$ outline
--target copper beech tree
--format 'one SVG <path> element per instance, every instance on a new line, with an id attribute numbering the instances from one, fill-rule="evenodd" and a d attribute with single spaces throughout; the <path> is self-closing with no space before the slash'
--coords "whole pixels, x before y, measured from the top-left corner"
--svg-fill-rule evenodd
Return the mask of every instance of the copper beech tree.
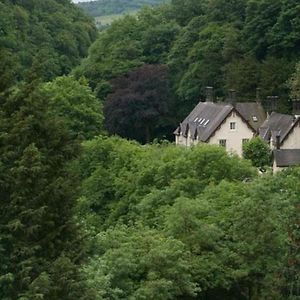
<path id="1" fill-rule="evenodd" d="M 169 112 L 170 97 L 168 75 L 168 68 L 163 65 L 144 65 L 132 71 L 126 75 L 119 77 L 112 81 L 113 91 L 108 97 L 104 106 L 105 124 L 107 129 L 110 134 L 116 134 L 126 138 L 134 139 L 140 142 L 145 143 L 149 142 L 156 137 L 163 136 L 167 123 Z"/>

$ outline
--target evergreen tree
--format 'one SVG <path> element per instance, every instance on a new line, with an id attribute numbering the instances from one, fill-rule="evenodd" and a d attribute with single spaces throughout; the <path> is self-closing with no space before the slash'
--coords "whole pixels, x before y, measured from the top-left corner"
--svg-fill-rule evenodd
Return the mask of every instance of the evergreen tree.
<path id="1" fill-rule="evenodd" d="M 82 249 L 80 245 L 78 231 L 72 219 L 72 210 L 74 203 L 74 195 L 76 181 L 68 169 L 69 162 L 77 155 L 79 148 L 77 142 L 71 139 L 62 120 L 54 117 L 48 111 L 48 104 L 37 90 L 32 89 L 36 82 L 30 86 L 26 86 L 12 93 L 9 97 L 0 99 L 0 189 L 1 193 L 0 210 L 0 298 L 8 300 L 19 299 L 25 300 L 42 299 L 82 299 L 83 288 L 80 277 L 76 269 L 81 259 Z"/>

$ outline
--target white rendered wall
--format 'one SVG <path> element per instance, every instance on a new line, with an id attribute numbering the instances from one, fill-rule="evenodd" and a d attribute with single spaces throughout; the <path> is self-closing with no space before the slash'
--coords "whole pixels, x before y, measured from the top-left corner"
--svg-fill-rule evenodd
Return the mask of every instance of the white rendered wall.
<path id="1" fill-rule="evenodd" d="M 176 134 L 176 145 L 186 146 L 187 144 L 187 138 L 186 138 L 181 134 L 177 136 Z"/>
<path id="2" fill-rule="evenodd" d="M 219 145 L 219 140 L 224 139 L 226 140 L 226 149 L 228 152 L 235 153 L 242 157 L 242 143 L 243 139 L 252 139 L 254 135 L 253 131 L 252 131 L 240 117 L 234 113 L 232 113 L 215 133 L 215 135 L 211 137 L 208 143 L 211 144 Z M 231 131 L 230 127 L 230 123 L 235 121 L 236 125 L 236 129 Z"/>
<path id="3" fill-rule="evenodd" d="M 276 161 L 274 159 L 273 166 L 273 173 L 277 173 L 279 171 L 283 169 L 278 167 L 277 166 Z"/>
<path id="4" fill-rule="evenodd" d="M 281 148 L 282 149 L 300 149 L 300 127 L 298 123 L 293 130 L 289 135 L 282 145 Z"/>

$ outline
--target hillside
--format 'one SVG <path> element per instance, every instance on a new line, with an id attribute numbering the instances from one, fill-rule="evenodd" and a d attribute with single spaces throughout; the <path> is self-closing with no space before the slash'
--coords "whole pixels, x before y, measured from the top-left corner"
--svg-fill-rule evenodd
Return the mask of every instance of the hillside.
<path id="1" fill-rule="evenodd" d="M 10 86 L 18 81 L 27 80 L 32 80 L 32 78 L 41 78 L 44 80 L 50 80 L 57 76 L 69 73 L 87 54 L 89 47 L 96 37 L 96 29 L 91 19 L 89 18 L 76 7 L 68 1 L 57 1 L 53 0 L 41 1 L 11 1 L 5 0 L 0 3 L 0 85 L 2 89 L 6 86 Z"/>
<path id="2" fill-rule="evenodd" d="M 96 37 L 97 32 L 93 21 L 67 0 L 14 0 L 2 0 L 0 4 L 0 186 L 1 193 L 0 210 L 0 299 L 43 299 L 47 300 L 62 299 L 68 300 L 79 299 L 87 299 L 84 285 L 79 270 L 84 251 L 80 231 L 73 218 L 75 203 L 76 179 L 67 166 L 79 155 L 80 142 L 86 135 L 88 129 L 92 136 L 99 134 L 102 124 L 102 114 L 100 105 L 84 81 L 79 82 L 66 75 L 87 55 L 89 47 Z M 88 126 L 83 131 L 79 130 L 84 124 Z"/>
<path id="3" fill-rule="evenodd" d="M 122 14 L 126 12 L 135 11 L 146 5 L 151 5 L 149 6 L 161 4 L 165 0 L 96 0 L 98 1 L 83 2 L 76 4 L 81 8 L 87 12 L 90 15 L 94 17 L 98 17 L 112 15 L 117 15 Z"/>
<path id="4" fill-rule="evenodd" d="M 88 58 L 76 71 L 76 75 L 85 75 L 100 99 L 106 99 L 108 93 L 113 90 L 112 86 L 113 80 L 145 64 L 163 64 L 168 66 L 169 84 L 172 95 L 172 104 L 169 108 L 168 117 L 162 114 L 162 120 L 153 119 L 151 139 L 170 135 L 175 127 L 198 102 L 203 97 L 206 85 L 214 87 L 216 97 L 220 102 L 227 98 L 229 89 L 235 89 L 238 93 L 239 101 L 248 101 L 255 98 L 256 88 L 260 88 L 262 98 L 275 95 L 279 97 L 279 112 L 289 112 L 291 108 L 289 82 L 295 71 L 295 66 L 300 59 L 299 52 L 300 39 L 299 32 L 299 16 L 300 4 L 296 1 L 280 0 L 272 1 L 268 0 L 258 1 L 246 0 L 224 1 L 194 0 L 174 1 L 162 7 L 140 11 L 136 17 L 129 16 L 115 23 L 106 31 L 102 33 L 92 47 Z M 125 132 L 133 132 L 130 127 Z M 157 128 L 161 128 L 159 135 Z"/>
<path id="5" fill-rule="evenodd" d="M 225 101 L 230 87 L 238 90 L 238 101 L 253 100 L 257 87 L 261 88 L 261 98 L 274 94 L 280 96 L 279 111 L 289 111 L 291 100 L 300 98 L 299 14 L 300 6 L 296 0 L 174 0 L 163 6 L 143 9 L 114 22 L 107 30 L 97 32 L 93 20 L 69 0 L 1 0 L 0 8 L 0 300 L 7 300 L 248 300 L 295 300 L 300 298 L 300 229 L 300 167 L 288 168 L 276 173 L 271 170 L 271 147 L 258 137 L 247 142 L 243 133 L 243 158 L 219 146 L 202 143 L 190 147 L 181 147 L 167 141 L 181 118 L 203 97 L 206 85 L 215 87 L 215 99 Z M 243 123 L 230 122 L 227 127 L 231 134 L 240 133 L 241 123 L 245 128 L 249 121 L 237 109 L 229 108 L 236 121 L 239 117 Z M 290 116 L 284 123 L 292 139 L 297 139 L 299 119 Z M 271 138 L 275 132 L 278 148 L 280 143 L 271 113 L 266 129 Z M 207 121 L 199 122 L 206 126 L 220 115 L 213 112 Z M 183 135 L 194 136 L 187 123 Z M 256 122 L 255 117 L 249 109 L 249 118 Z M 283 147 L 274 153 L 285 151 Z"/>

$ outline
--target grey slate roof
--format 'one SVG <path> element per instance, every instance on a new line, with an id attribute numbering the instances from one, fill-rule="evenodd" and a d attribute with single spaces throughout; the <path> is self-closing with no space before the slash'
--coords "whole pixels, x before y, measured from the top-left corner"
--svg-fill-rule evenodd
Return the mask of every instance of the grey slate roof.
<path id="1" fill-rule="evenodd" d="M 185 136 L 187 136 L 189 129 L 192 137 L 196 137 L 203 142 L 207 142 L 214 133 L 230 114 L 233 110 L 239 113 L 244 120 L 254 132 L 255 132 L 265 119 L 264 111 L 260 103 L 236 103 L 235 108 L 232 104 L 228 103 L 198 102 L 198 104 L 187 117 L 174 132 L 175 135 L 179 135 L 181 133 Z M 254 122 L 253 117 L 257 117 Z"/>
<path id="2" fill-rule="evenodd" d="M 294 127 L 299 121 L 299 119 L 295 119 L 295 117 L 291 115 L 282 114 L 274 112 L 266 119 L 266 120 L 262 125 L 259 131 L 260 136 L 266 141 L 268 142 L 273 135 L 273 137 L 274 141 L 278 133 L 280 136 L 280 143 L 282 143 L 286 138 L 292 130 Z"/>
<path id="3" fill-rule="evenodd" d="M 185 136 L 187 135 L 189 128 L 193 137 L 197 134 L 198 139 L 204 142 L 206 142 L 215 131 L 225 119 L 229 115 L 234 108 L 230 105 L 222 104 L 210 102 L 200 102 L 192 111 L 185 120 L 181 123 L 180 127 L 174 133 L 179 131 Z"/>
<path id="4" fill-rule="evenodd" d="M 255 102 L 242 102 L 236 104 L 236 108 L 239 112 L 250 125 L 257 131 L 258 131 L 259 127 L 262 125 L 266 118 L 266 114 L 263 107 L 262 107 L 261 103 Z"/>
<path id="5" fill-rule="evenodd" d="M 284 167 L 295 166 L 300 165 L 300 149 L 282 149 L 278 150 L 275 150 L 273 151 L 274 157 L 275 162 L 278 167 Z"/>

